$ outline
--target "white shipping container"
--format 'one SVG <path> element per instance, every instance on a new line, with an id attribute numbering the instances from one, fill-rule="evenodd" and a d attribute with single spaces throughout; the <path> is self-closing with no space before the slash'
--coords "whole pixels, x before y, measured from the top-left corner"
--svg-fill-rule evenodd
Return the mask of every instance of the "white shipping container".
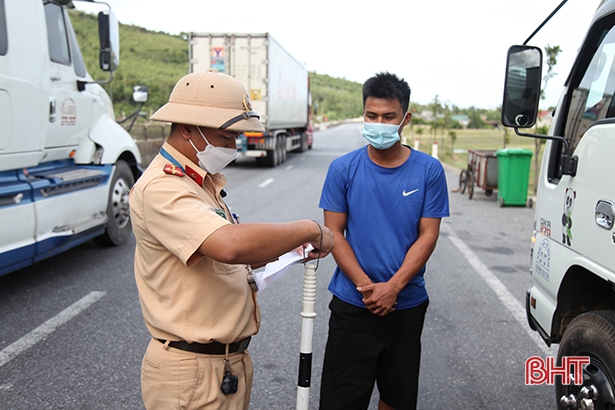
<path id="1" fill-rule="evenodd" d="M 261 115 L 261 120 L 267 131 L 286 128 L 299 128 L 308 126 L 309 97 L 308 72 L 303 65 L 295 59 L 275 40 L 267 33 L 256 34 L 210 33 L 190 33 L 190 72 L 205 71 L 212 68 L 237 78 L 247 89 L 255 110 Z"/>

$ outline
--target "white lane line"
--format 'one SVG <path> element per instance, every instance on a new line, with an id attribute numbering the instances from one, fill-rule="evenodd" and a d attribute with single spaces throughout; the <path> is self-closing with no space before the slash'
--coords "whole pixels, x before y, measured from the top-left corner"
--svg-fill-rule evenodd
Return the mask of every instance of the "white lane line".
<path id="1" fill-rule="evenodd" d="M 56 328 L 68 322 L 90 306 L 106 295 L 106 292 L 101 292 L 93 291 L 58 314 L 7 347 L 0 352 L 0 368 L 2 366 L 40 341 L 45 339 L 49 335 L 54 332 Z"/>
<path id="2" fill-rule="evenodd" d="M 528 324 L 524 306 L 523 306 L 497 277 L 461 239 L 457 235 L 447 224 L 442 223 L 442 231 L 446 233 L 451 241 L 463 255 L 468 262 L 487 284 L 495 293 L 505 307 L 507 308 L 514 318 L 526 332 L 545 356 L 553 355 L 550 349 L 546 345 L 537 332 L 531 330 Z"/>
<path id="3" fill-rule="evenodd" d="M 270 178 L 262 182 L 259 186 L 259 188 L 262 188 L 267 186 L 274 182 L 274 179 Z"/>

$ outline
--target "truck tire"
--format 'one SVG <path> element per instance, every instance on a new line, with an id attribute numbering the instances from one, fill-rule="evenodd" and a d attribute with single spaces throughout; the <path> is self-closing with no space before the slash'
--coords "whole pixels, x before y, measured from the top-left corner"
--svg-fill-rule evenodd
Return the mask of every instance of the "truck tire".
<path id="1" fill-rule="evenodd" d="M 287 139 L 286 134 L 282 134 L 280 137 L 280 164 L 284 163 L 286 161 L 287 157 Z"/>
<path id="2" fill-rule="evenodd" d="M 265 164 L 267 167 L 271 167 L 271 168 L 276 166 L 279 160 L 278 158 L 279 154 L 279 150 L 276 144 L 276 148 L 273 150 L 267 150 L 265 160 Z"/>
<path id="3" fill-rule="evenodd" d="M 286 157 L 286 142 L 285 135 L 277 135 L 275 143 L 274 150 L 268 150 L 265 162 L 268 167 L 275 167 L 281 164 L 285 161 Z"/>
<path id="4" fill-rule="evenodd" d="M 305 132 L 300 132 L 300 144 L 299 148 L 296 148 L 293 152 L 301 153 L 307 151 L 308 149 L 308 145 L 307 136 Z"/>
<path id="5" fill-rule="evenodd" d="M 583 397 L 581 390 L 586 386 L 594 386 L 598 392 L 597 397 L 593 402 L 594 410 L 615 409 L 615 311 L 593 311 L 579 315 L 567 327 L 560 343 L 558 354 L 557 363 L 561 364 L 562 357 L 571 356 L 590 356 L 590 364 L 585 366 L 583 372 L 584 376 L 583 385 L 579 386 L 572 383 L 568 385 L 563 385 L 560 378 L 556 376 L 555 385 L 555 390 L 558 409 L 564 410 L 572 408 L 564 406 L 560 400 L 564 397 L 569 397 L 572 393 L 577 399 L 578 403 L 576 408 L 581 408 L 580 402 Z"/>
<path id="6" fill-rule="evenodd" d="M 104 246 L 116 246 L 126 243 L 132 231 L 130 220 L 128 197 L 131 188 L 134 183 L 134 177 L 129 167 L 125 161 L 118 160 L 110 187 L 108 204 L 107 209 L 108 222 L 104 233 L 93 240 L 98 244 Z"/>

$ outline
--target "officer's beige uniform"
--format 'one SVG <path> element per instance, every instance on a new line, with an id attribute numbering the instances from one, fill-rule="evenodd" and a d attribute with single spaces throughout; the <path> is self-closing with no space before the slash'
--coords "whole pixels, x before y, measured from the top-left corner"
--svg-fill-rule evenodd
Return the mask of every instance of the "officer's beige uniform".
<path id="1" fill-rule="evenodd" d="M 216 230 L 234 221 L 219 193 L 227 182 L 223 174 L 210 175 L 167 143 L 162 147 L 177 163 L 158 154 L 132 189 L 130 200 L 131 218 L 137 242 L 134 262 L 135 274 L 143 315 L 148 329 L 153 337 L 142 363 L 142 386 L 145 405 L 149 409 L 201 408 L 222 409 L 248 409 L 252 379 L 252 363 L 247 351 L 229 355 L 232 373 L 240 378 L 237 394 L 223 395 L 220 388 L 224 372 L 224 355 L 199 354 L 166 346 L 163 341 L 181 341 L 205 344 L 216 342 L 227 344 L 240 341 L 257 333 L 259 329 L 260 313 L 255 294 L 246 280 L 247 266 L 224 264 L 196 253 L 201 244 Z"/>

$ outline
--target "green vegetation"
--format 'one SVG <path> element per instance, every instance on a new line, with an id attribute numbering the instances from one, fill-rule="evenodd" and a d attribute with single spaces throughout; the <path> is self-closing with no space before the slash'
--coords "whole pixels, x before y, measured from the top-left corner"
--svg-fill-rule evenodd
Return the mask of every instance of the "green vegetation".
<path id="1" fill-rule="evenodd" d="M 121 50 L 120 67 L 115 73 L 112 83 L 104 86 L 113 99 L 116 117 L 120 119 L 133 112 L 138 106 L 131 100 L 134 85 L 148 86 L 149 100 L 143 109 L 150 115 L 167 101 L 170 93 L 177 80 L 188 72 L 189 64 L 188 45 L 184 36 L 151 31 L 136 26 L 120 24 L 120 40 Z M 534 139 L 516 136 L 509 131 L 499 128 L 500 109 L 488 110 L 474 107 L 462 108 L 446 102 L 441 102 L 437 94 L 429 104 L 423 105 L 411 101 L 410 110 L 414 115 L 410 127 L 406 128 L 404 136 L 410 146 L 414 146 L 414 140 L 419 138 L 421 151 L 431 153 L 433 142 L 438 144 L 439 157 L 443 162 L 461 169 L 467 169 L 467 149 L 494 150 L 505 147 L 513 147 L 534 150 Z M 311 92 L 316 121 L 338 121 L 361 117 L 362 107 L 361 84 L 347 80 L 310 72 Z M 99 80 L 108 80 L 108 74 L 99 70 L 98 59 L 99 48 L 96 16 L 71 9 L 71 19 L 89 71 L 93 78 Z M 167 133 L 159 124 L 151 124 L 141 118 L 132 133 L 143 133 L 149 138 L 164 138 Z M 530 172 L 530 192 L 532 192 L 536 164 L 533 160 Z M 459 122 L 461 116 L 468 122 L 465 130 Z"/>
<path id="2" fill-rule="evenodd" d="M 415 139 L 419 139 L 419 150 L 431 154 L 434 141 L 438 146 L 438 157 L 444 163 L 459 169 L 467 169 L 468 163 L 468 150 L 497 150 L 503 148 L 522 148 L 534 152 L 534 138 L 521 137 L 501 129 L 458 129 L 454 131 L 454 150 L 451 143 L 452 136 L 449 134 L 445 136 L 440 135 L 435 139 L 430 135 L 425 133 L 426 127 L 419 125 L 413 125 L 404 130 L 404 136 L 407 145 L 414 147 Z M 534 175 L 536 171 L 535 163 L 531 160 L 528 192 L 531 196 L 534 191 Z M 457 189 L 456 184 L 448 188 Z M 542 154 L 540 154 L 538 164 L 540 164 Z"/>
<path id="3" fill-rule="evenodd" d="M 151 114 L 166 102 L 177 80 L 188 73 L 188 43 L 180 36 L 175 36 L 160 32 L 149 31 L 136 26 L 120 24 L 120 68 L 115 72 L 113 81 L 105 87 L 114 102 L 115 113 L 117 118 L 121 118 L 136 110 L 137 104 L 132 101 L 133 87 L 137 85 L 148 86 L 149 99 L 143 109 Z M 95 80 L 108 80 L 109 74 L 100 70 L 98 61 L 100 49 L 99 45 L 96 16 L 71 9 L 71 19 L 89 72 Z"/>
<path id="4" fill-rule="evenodd" d="M 150 115 L 166 102 L 177 80 L 189 72 L 189 52 L 185 34 L 175 35 L 152 31 L 133 25 L 120 24 L 119 30 L 121 51 L 119 68 L 114 74 L 112 83 L 104 86 L 114 102 L 116 118 L 121 119 L 135 111 L 138 105 L 132 101 L 133 86 L 139 85 L 148 87 L 149 100 L 142 109 Z M 362 111 L 361 84 L 343 79 L 332 77 L 314 72 L 310 72 L 312 100 L 316 111 L 315 121 L 339 121 L 344 119 L 360 117 Z M 443 130 L 461 127 L 452 118 L 456 115 L 466 115 L 470 120 L 470 127 L 481 128 L 488 125 L 485 121 L 499 119 L 499 110 L 486 110 L 473 107 L 462 109 L 456 106 L 440 102 L 437 95 L 427 106 L 411 102 L 410 109 L 413 113 L 432 112 L 437 119 L 433 126 L 433 130 Z M 70 10 L 71 18 L 89 72 L 95 80 L 108 80 L 109 74 L 99 70 L 99 48 L 96 16 L 76 10 Z M 416 117 L 413 123 L 426 123 Z"/>
<path id="5" fill-rule="evenodd" d="M 325 75 L 320 75 L 312 72 L 310 75 L 310 84 L 313 100 L 313 107 L 317 120 L 325 121 L 325 116 L 328 120 L 337 121 L 350 118 L 362 117 L 362 85 L 358 83 Z"/>
<path id="6" fill-rule="evenodd" d="M 171 35 L 166 33 L 150 31 L 136 26 L 120 24 L 120 65 L 114 76 L 112 83 L 104 86 L 114 102 L 116 118 L 120 119 L 132 113 L 138 106 L 131 100 L 134 85 L 148 86 L 149 99 L 143 109 L 150 115 L 166 102 L 177 80 L 189 72 L 189 51 L 185 35 Z M 361 100 L 361 84 L 311 72 L 310 76 L 311 90 L 317 120 L 337 121 L 361 116 L 362 105 Z M 95 80 L 106 80 L 109 75 L 98 68 L 99 48 L 96 16 L 71 9 L 71 19 L 89 71 Z"/>

